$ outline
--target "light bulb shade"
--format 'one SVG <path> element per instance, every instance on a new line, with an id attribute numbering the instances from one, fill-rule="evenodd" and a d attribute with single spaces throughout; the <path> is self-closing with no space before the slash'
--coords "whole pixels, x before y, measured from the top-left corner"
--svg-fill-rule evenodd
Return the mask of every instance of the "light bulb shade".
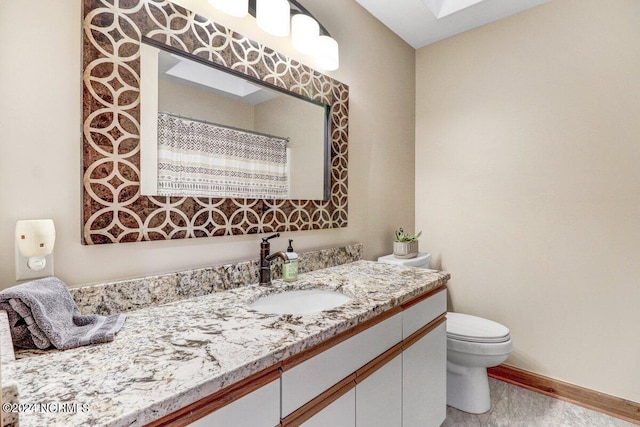
<path id="1" fill-rule="evenodd" d="M 295 49 L 304 54 L 312 54 L 317 48 L 319 33 L 319 25 L 316 20 L 307 15 L 301 14 L 297 14 L 292 17 L 291 24 L 292 43 Z"/>
<path id="2" fill-rule="evenodd" d="M 319 68 L 330 71 L 337 70 L 339 67 L 339 50 L 338 43 L 333 38 L 323 35 L 319 37 L 317 44 L 316 63 Z"/>
<path id="3" fill-rule="evenodd" d="M 209 3 L 219 10 L 229 15 L 237 17 L 245 17 L 248 13 L 248 0 L 209 0 Z"/>
<path id="4" fill-rule="evenodd" d="M 53 220 L 49 219 L 43 220 L 27 220 L 17 221 L 15 231 L 15 236 L 18 249 L 24 257 L 44 256 L 52 253 L 55 241 L 55 229 Z"/>
<path id="5" fill-rule="evenodd" d="M 256 17 L 258 26 L 264 31 L 272 35 L 280 37 L 285 37 L 289 35 L 290 27 L 290 5 L 288 0 L 257 0 L 256 9 Z"/>

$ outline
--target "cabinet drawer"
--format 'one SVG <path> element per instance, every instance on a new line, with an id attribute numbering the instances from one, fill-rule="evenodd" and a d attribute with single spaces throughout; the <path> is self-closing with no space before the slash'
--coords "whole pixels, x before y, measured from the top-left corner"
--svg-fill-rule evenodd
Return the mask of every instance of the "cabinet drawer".
<path id="1" fill-rule="evenodd" d="M 330 348 L 325 351 L 282 373 L 282 417 L 285 417 L 298 408 L 355 371 L 402 340 L 402 313 L 399 313 Z"/>
<path id="2" fill-rule="evenodd" d="M 446 312 L 446 301 L 447 291 L 445 289 L 430 296 L 426 299 L 406 309 L 402 313 L 402 338 L 405 339 L 433 320 L 440 315 Z"/>
<path id="3" fill-rule="evenodd" d="M 239 427 L 272 427 L 280 422 L 280 381 L 276 380 L 266 385 L 206 416 L 190 424 L 189 427 L 226 427 L 230 426 Z"/>

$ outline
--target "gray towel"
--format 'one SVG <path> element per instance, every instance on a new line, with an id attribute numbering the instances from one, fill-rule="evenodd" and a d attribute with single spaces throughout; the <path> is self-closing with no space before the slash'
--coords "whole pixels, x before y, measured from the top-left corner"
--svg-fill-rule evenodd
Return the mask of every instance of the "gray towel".
<path id="1" fill-rule="evenodd" d="M 67 349 L 90 344 L 108 342 L 114 340 L 114 334 L 120 330 L 126 318 L 125 314 L 117 314 L 108 316 L 92 315 L 81 315 L 77 306 L 66 286 L 62 281 L 54 277 L 47 277 L 22 284 L 0 291 L 0 310 L 5 310 L 8 315 L 13 343 L 16 347 L 46 349 L 52 345 L 58 349 Z"/>

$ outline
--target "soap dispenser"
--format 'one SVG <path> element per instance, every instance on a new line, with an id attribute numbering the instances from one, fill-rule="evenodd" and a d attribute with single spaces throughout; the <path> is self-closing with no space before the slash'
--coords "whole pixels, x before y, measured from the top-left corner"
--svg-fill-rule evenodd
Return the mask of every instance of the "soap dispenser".
<path id="1" fill-rule="evenodd" d="M 282 267 L 282 276 L 283 280 L 288 282 L 298 280 L 298 262 L 299 264 L 298 255 L 294 251 L 292 245 L 292 239 L 289 239 L 289 245 L 287 249 L 287 255 L 289 262 L 284 263 Z"/>

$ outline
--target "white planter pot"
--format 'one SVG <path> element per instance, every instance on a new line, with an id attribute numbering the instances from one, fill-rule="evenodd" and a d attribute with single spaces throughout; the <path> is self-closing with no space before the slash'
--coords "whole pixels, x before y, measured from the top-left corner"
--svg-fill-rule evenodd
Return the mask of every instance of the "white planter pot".
<path id="1" fill-rule="evenodd" d="M 418 255 L 419 244 L 418 240 L 413 242 L 394 242 L 393 253 L 394 257 L 403 259 L 414 258 Z"/>

